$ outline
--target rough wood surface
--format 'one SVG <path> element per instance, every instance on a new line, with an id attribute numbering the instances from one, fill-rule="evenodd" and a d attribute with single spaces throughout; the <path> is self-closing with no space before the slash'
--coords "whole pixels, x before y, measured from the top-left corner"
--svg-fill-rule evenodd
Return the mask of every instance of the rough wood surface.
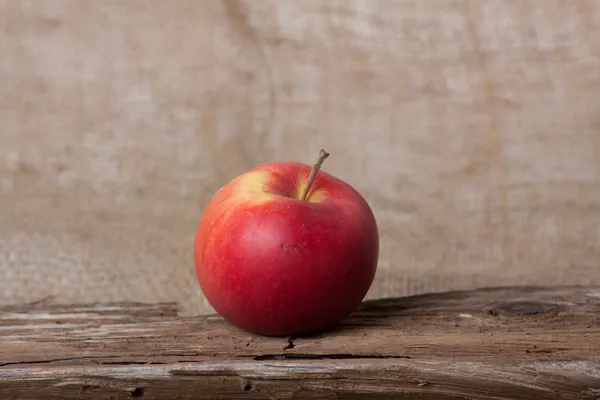
<path id="1" fill-rule="evenodd" d="M 180 317 L 174 304 L 51 305 L 44 302 L 0 308 L 0 399 L 8 399 L 278 399 L 413 399 L 600 399 L 600 287 L 539 288 L 523 287 L 446 293 L 366 302 L 338 328 L 324 334 L 299 338 L 269 338 L 253 336 L 232 327 L 216 316 Z"/>

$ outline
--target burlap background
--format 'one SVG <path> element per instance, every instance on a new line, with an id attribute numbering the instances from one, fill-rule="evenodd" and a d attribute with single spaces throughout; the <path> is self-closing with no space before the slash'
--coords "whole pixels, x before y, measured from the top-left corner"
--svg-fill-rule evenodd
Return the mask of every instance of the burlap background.
<path id="1" fill-rule="evenodd" d="M 332 153 L 323 168 L 356 186 L 371 203 L 381 227 L 381 265 L 369 298 L 481 286 L 516 284 L 600 283 L 600 2 L 588 1 L 510 1 L 332 0 L 322 1 L 2 0 L 0 6 L 0 303 L 32 301 L 51 295 L 59 302 L 135 300 L 142 301 L 180 301 L 190 313 L 208 312 L 193 271 L 191 247 L 197 220 L 206 201 L 225 181 L 259 163 L 272 160 L 313 161 L 321 146 Z"/>

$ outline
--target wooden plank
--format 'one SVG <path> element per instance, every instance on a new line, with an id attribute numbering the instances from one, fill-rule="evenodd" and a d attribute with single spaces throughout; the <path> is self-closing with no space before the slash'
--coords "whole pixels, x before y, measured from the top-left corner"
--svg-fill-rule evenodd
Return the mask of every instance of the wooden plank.
<path id="1" fill-rule="evenodd" d="M 215 316 L 187 317 L 177 315 L 177 307 L 172 304 L 51 305 L 42 303 L 0 308 L 0 399 L 7 399 L 299 399 L 536 399 L 600 399 L 600 287 L 571 287 L 555 288 L 521 287 L 445 293 L 366 302 L 338 328 L 324 334 L 298 338 L 274 338 L 258 337 L 236 329 Z"/>

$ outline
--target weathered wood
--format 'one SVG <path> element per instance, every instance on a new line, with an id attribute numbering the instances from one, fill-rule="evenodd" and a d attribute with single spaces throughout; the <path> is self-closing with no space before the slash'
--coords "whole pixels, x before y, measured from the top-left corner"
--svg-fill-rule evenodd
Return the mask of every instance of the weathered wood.
<path id="1" fill-rule="evenodd" d="M 180 317 L 174 304 L 145 305 L 127 304 L 57 306 L 43 303 L 0 308 L 0 399 L 282 399 L 413 399 L 600 399 L 600 287 L 537 288 L 525 287 L 444 293 L 366 302 L 337 329 L 323 334 L 300 338 L 268 338 L 254 336 L 232 327 L 217 317 Z"/>

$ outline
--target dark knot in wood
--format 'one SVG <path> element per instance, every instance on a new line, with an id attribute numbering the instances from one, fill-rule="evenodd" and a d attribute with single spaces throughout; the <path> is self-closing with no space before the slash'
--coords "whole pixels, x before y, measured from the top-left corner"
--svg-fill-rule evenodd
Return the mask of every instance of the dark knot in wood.
<path id="1" fill-rule="evenodd" d="M 530 316 L 547 314 L 556 311 L 559 307 L 558 305 L 550 303 L 535 301 L 517 301 L 513 302 L 509 302 L 503 303 L 491 309 L 490 312 L 493 315 L 518 316 Z"/>

